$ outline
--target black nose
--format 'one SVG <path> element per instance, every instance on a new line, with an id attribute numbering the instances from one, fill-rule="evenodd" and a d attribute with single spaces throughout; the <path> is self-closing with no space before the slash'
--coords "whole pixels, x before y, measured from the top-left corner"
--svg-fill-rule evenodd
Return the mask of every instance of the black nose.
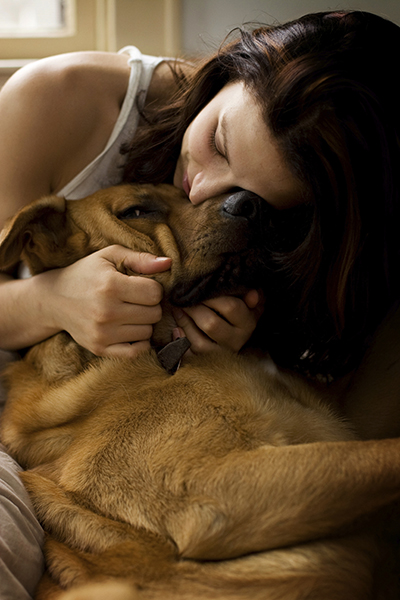
<path id="1" fill-rule="evenodd" d="M 266 204 L 265 200 L 253 193 L 245 190 L 241 190 L 232 194 L 226 199 L 221 208 L 223 216 L 225 216 L 245 219 L 248 221 L 254 221 L 259 220 L 265 204 Z"/>

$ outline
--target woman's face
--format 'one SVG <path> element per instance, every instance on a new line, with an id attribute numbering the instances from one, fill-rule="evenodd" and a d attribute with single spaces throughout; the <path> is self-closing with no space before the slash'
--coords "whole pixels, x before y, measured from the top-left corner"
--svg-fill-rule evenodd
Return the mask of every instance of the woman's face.
<path id="1" fill-rule="evenodd" d="M 185 132 L 173 180 L 175 186 L 184 190 L 193 204 L 198 204 L 211 197 L 230 192 L 233 188 L 241 188 L 257 194 L 278 210 L 294 206 L 302 201 L 300 182 L 291 174 L 266 125 L 262 116 L 260 107 L 241 81 L 226 85 L 204 108 L 195 118 Z"/>

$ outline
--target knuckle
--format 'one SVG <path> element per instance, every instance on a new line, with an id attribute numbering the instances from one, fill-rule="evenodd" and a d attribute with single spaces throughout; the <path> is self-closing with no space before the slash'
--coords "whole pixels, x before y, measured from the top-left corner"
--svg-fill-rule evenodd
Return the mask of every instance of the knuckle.
<path id="1" fill-rule="evenodd" d="M 221 323 L 221 318 L 215 313 L 211 311 L 205 318 L 204 316 L 204 322 L 202 323 L 202 327 L 203 331 L 209 335 L 210 337 L 218 331 L 220 327 Z"/>
<path id="2" fill-rule="evenodd" d="M 114 271 L 107 271 L 101 278 L 98 282 L 97 288 L 96 290 L 96 294 L 98 298 L 103 298 L 107 299 L 113 297 L 115 293 L 115 286 Z"/>
<path id="3" fill-rule="evenodd" d="M 152 279 L 148 279 L 147 299 L 149 304 L 153 306 L 158 305 L 161 301 L 163 297 L 163 288 L 161 284 Z"/>
<path id="4" fill-rule="evenodd" d="M 198 339 L 193 348 L 191 348 L 195 354 L 203 354 L 219 350 L 221 348 L 216 343 L 211 340 L 208 340 L 207 338 Z"/>
<path id="5" fill-rule="evenodd" d="M 199 340 L 194 343 L 192 343 L 191 347 L 191 351 L 196 355 L 201 354 L 207 352 L 207 344 L 203 341 L 202 341 Z"/>
<path id="6" fill-rule="evenodd" d="M 225 311 L 227 314 L 231 314 L 237 312 L 238 309 L 242 307 L 243 303 L 244 304 L 242 300 L 236 297 L 230 296 L 228 296 L 225 301 Z"/>
<path id="7" fill-rule="evenodd" d="M 135 253 L 136 259 L 137 257 L 138 262 L 142 263 L 146 263 L 152 255 L 147 252 L 143 251 L 139 251 Z"/>
<path id="8" fill-rule="evenodd" d="M 113 315 L 111 310 L 109 306 L 102 304 L 96 306 L 92 314 L 92 318 L 97 329 L 95 334 L 101 336 L 101 330 L 98 328 L 100 327 L 108 323 L 112 320 Z"/>
<path id="9" fill-rule="evenodd" d="M 93 322 L 90 328 L 87 333 L 87 338 L 89 342 L 90 347 L 87 348 L 93 352 L 93 353 L 100 356 L 104 356 L 112 340 L 110 338 L 110 330 L 99 323 Z"/>
<path id="10" fill-rule="evenodd" d="M 140 337 L 141 341 L 148 340 L 152 337 L 153 332 L 153 328 L 152 325 L 143 325 L 141 328 L 141 333 Z"/>
<path id="11" fill-rule="evenodd" d="M 161 320 L 162 316 L 162 308 L 160 304 L 158 304 L 152 307 L 152 318 L 151 322 L 153 323 L 157 323 Z"/>

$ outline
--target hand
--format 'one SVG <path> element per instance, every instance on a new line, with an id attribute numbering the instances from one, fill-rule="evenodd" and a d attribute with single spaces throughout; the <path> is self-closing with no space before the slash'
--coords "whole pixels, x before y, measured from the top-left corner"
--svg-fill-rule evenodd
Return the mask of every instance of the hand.
<path id="1" fill-rule="evenodd" d="M 223 347 L 238 352 L 250 338 L 256 327 L 263 310 L 264 303 L 260 293 L 255 290 L 250 290 L 242 299 L 232 296 L 225 296 L 210 300 L 194 307 L 174 310 L 174 316 L 180 331 L 178 335 L 185 335 L 191 343 L 190 353 L 196 354 L 215 350 Z"/>
<path id="2" fill-rule="evenodd" d="M 137 276 L 129 276 L 119 272 L 116 267 L 123 262 L 125 266 L 138 273 L 152 274 L 170 269 L 171 259 L 164 257 L 158 257 L 145 253 L 138 253 L 120 246 L 111 246 L 94 253 L 65 268 L 49 271 L 46 275 L 51 278 L 51 283 L 48 287 L 53 295 L 54 317 L 57 321 L 58 328 L 66 331 L 81 345 L 98 356 L 119 356 L 134 357 L 142 350 L 148 348 L 153 324 L 160 320 L 161 316 L 160 302 L 163 295 L 163 287 L 153 279 Z"/>

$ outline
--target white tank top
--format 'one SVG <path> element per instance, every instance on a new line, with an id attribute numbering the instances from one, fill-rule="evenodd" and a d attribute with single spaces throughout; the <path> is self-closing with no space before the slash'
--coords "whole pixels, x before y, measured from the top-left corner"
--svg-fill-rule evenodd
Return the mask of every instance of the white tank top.
<path id="1" fill-rule="evenodd" d="M 155 67 L 165 58 L 143 55 L 135 46 L 128 46 L 119 51 L 119 54 L 128 54 L 128 64 L 131 69 L 127 92 L 121 108 L 120 114 L 109 139 L 103 151 L 56 194 L 69 199 L 79 199 L 93 193 L 99 189 L 108 187 L 120 183 L 122 179 L 122 169 L 125 158 L 120 152 L 121 145 L 132 140 L 138 125 L 140 115 L 138 110 L 137 99 L 140 93 L 139 106 L 143 106 Z"/>

